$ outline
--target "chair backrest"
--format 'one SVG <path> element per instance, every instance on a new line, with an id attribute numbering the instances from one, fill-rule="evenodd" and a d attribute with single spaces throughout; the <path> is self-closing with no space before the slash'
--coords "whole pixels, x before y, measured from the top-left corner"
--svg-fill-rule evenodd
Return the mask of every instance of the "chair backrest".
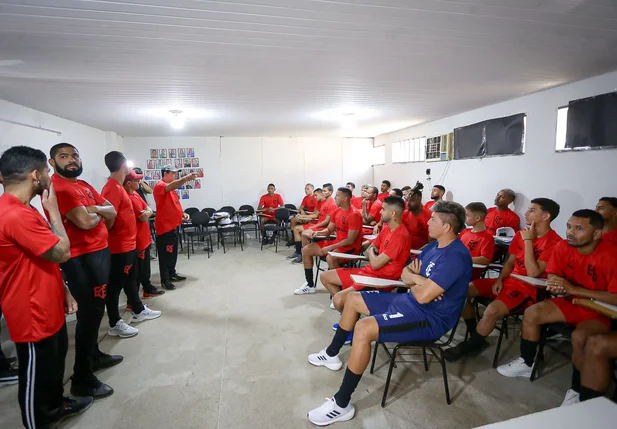
<path id="1" fill-rule="evenodd" d="M 289 219 L 290 213 L 288 209 L 286 208 L 278 208 L 280 209 L 276 210 L 275 217 L 277 220 L 284 221 L 288 221 Z"/>
<path id="2" fill-rule="evenodd" d="M 442 345 L 448 345 L 453 341 L 457 328 L 460 323 L 461 319 L 461 317 L 466 306 L 467 300 L 467 298 L 464 298 L 458 315 L 457 322 L 453 327 L 447 336 L 447 338 L 444 344 Z"/>
<path id="3" fill-rule="evenodd" d="M 202 212 L 208 213 L 211 217 L 216 211 L 214 208 L 205 208 L 201 210 L 203 211 Z"/>
<path id="4" fill-rule="evenodd" d="M 220 212 L 226 212 L 230 214 L 230 216 L 233 216 L 235 214 L 236 210 L 231 206 L 225 206 L 218 210 Z"/>
<path id="5" fill-rule="evenodd" d="M 254 215 L 255 211 L 252 205 L 243 205 L 239 207 L 239 211 L 243 211 L 244 212 L 240 214 L 243 216 L 250 216 Z"/>
<path id="6" fill-rule="evenodd" d="M 209 224 L 210 220 L 210 215 L 206 212 L 198 212 L 200 211 L 193 213 L 191 216 L 191 221 L 194 225 L 199 226 L 206 226 Z"/>
<path id="7" fill-rule="evenodd" d="M 199 212 L 199 209 L 195 207 L 191 207 L 186 209 L 183 211 L 191 216 L 195 213 Z"/>
<path id="8" fill-rule="evenodd" d="M 285 208 L 292 210 L 297 210 L 297 207 L 293 204 L 284 204 Z"/>

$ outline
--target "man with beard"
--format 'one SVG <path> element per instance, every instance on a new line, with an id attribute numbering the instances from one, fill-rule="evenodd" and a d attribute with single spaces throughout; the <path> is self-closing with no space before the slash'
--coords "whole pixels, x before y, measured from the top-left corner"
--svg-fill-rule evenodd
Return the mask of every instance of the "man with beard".
<path id="1" fill-rule="evenodd" d="M 5 192 L 0 199 L 0 298 L 11 337 L 15 343 L 19 362 L 19 388 L 18 395 L 24 428 L 43 428 L 54 427 L 60 421 L 84 411 L 92 405 L 93 397 L 71 399 L 64 397 L 63 379 L 68 342 L 65 315 L 76 312 L 77 305 L 71 294 L 64 286 L 58 263 L 66 262 L 70 256 L 70 245 L 59 210 L 54 189 L 50 187 L 49 170 L 44 153 L 39 150 L 23 146 L 16 146 L 5 151 L 0 158 L 0 168 Z M 43 207 L 49 215 L 50 224 L 30 203 L 36 195 L 40 195 Z"/>
<path id="2" fill-rule="evenodd" d="M 106 300 L 106 304 L 110 327 L 108 331 L 108 335 L 123 338 L 132 337 L 138 333 L 137 329 L 125 323 L 119 313 L 118 304 L 120 294 L 123 289 L 127 296 L 127 301 L 132 311 L 132 322 L 140 322 L 157 318 L 161 316 L 161 312 L 150 309 L 141 302 L 138 292 L 136 259 L 137 255 L 136 239 L 137 235 L 137 226 L 131 200 L 122 185 L 130 170 L 127 165 L 127 161 L 123 154 L 117 151 L 111 151 L 105 155 L 105 163 L 110 172 L 110 176 L 102 191 L 102 196 L 110 202 L 118 213 L 113 226 L 109 231 L 109 248 L 111 255 L 109 282 Z"/>
<path id="3" fill-rule="evenodd" d="M 96 370 L 116 365 L 123 360 L 122 356 L 114 356 L 103 353 L 98 349 L 98 330 L 105 311 L 105 303 L 110 265 L 110 255 L 108 247 L 108 230 L 114 223 L 116 216 L 115 208 L 107 201 L 88 183 L 77 178 L 83 173 L 83 167 L 78 149 L 68 143 L 60 143 L 51 147 L 49 164 L 55 169 L 51 180 L 57 196 L 59 210 L 71 244 L 71 258 L 60 265 L 71 292 L 78 304 L 77 319 L 75 334 L 75 361 L 73 370 L 71 394 L 75 396 L 93 396 L 96 400 L 113 394 L 113 389 L 99 380 L 93 373 Z"/>
<path id="4" fill-rule="evenodd" d="M 379 202 L 383 203 L 384 199 L 391 195 L 390 194 L 391 182 L 387 180 L 383 180 L 385 181 L 382 181 L 380 189 L 382 191 L 376 197 L 381 201 Z"/>
<path id="5" fill-rule="evenodd" d="M 431 201 L 427 202 L 424 206 L 425 209 L 430 210 L 433 206 L 436 203 L 443 200 L 443 196 L 445 193 L 445 187 L 441 185 L 434 185 L 431 191 Z"/>
<path id="6" fill-rule="evenodd" d="M 613 197 L 602 197 L 597 204 L 595 211 L 599 213 L 603 217 L 604 221 L 603 235 L 602 239 L 615 245 L 617 245 L 617 198 Z"/>

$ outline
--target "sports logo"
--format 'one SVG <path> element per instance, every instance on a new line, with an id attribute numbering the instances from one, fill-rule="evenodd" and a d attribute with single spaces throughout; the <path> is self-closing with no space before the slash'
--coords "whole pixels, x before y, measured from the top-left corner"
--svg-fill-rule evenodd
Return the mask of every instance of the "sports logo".
<path id="1" fill-rule="evenodd" d="M 166 247 L 166 251 L 169 253 L 173 253 L 174 249 L 174 245 L 167 245 Z"/>
<path id="2" fill-rule="evenodd" d="M 426 268 L 425 273 L 425 277 L 430 277 L 430 276 L 432 269 L 435 265 L 435 263 L 431 261 L 427 267 Z"/>
<path id="3" fill-rule="evenodd" d="M 132 266 L 132 264 L 128 265 L 125 265 L 124 268 L 124 274 L 127 274 L 128 275 Z"/>
<path id="4" fill-rule="evenodd" d="M 145 260 L 145 250 L 146 252 L 145 248 L 144 250 L 138 252 L 138 258 L 143 260 L 144 258 Z"/>
<path id="5" fill-rule="evenodd" d="M 106 295 L 107 284 L 100 286 L 95 286 L 94 289 L 94 296 L 97 298 L 105 299 Z"/>

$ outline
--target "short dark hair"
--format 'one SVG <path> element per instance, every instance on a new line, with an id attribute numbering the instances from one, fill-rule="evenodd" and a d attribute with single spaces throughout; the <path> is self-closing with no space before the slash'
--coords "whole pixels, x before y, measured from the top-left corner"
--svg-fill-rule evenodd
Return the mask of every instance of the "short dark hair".
<path id="1" fill-rule="evenodd" d="M 323 184 L 322 188 L 327 190 L 332 193 L 334 189 L 332 184 L 330 183 L 327 183 Z"/>
<path id="2" fill-rule="evenodd" d="M 432 211 L 440 215 L 440 217 L 444 223 L 451 225 L 453 233 L 457 236 L 465 227 L 465 219 L 466 215 L 464 207 L 456 202 L 448 201 L 440 201 L 432 206 Z"/>
<path id="3" fill-rule="evenodd" d="M 37 149 L 25 146 L 13 146 L 5 151 L 0 158 L 0 174 L 4 183 L 9 185 L 19 183 L 25 180 L 30 173 L 35 170 L 42 172 L 47 165 L 47 159 L 45 153 Z"/>
<path id="4" fill-rule="evenodd" d="M 76 150 L 77 150 L 72 144 L 65 142 L 61 142 L 51 147 L 50 152 L 50 159 L 54 159 L 60 149 L 68 147 L 72 148 Z"/>
<path id="5" fill-rule="evenodd" d="M 401 189 L 402 191 L 406 191 L 411 189 L 411 187 L 407 185 L 402 188 Z"/>
<path id="6" fill-rule="evenodd" d="M 349 189 L 345 187 L 339 187 L 337 190 L 337 191 L 342 193 L 349 198 L 351 198 L 353 195 L 350 189 Z"/>
<path id="7" fill-rule="evenodd" d="M 613 208 L 617 208 L 617 198 L 615 197 L 603 197 L 598 200 L 601 201 L 609 203 Z"/>
<path id="8" fill-rule="evenodd" d="M 558 217 L 560 210 L 559 204 L 552 200 L 548 198 L 541 197 L 537 198 L 531 200 L 531 203 L 539 205 L 542 210 L 549 213 L 551 222 Z"/>
<path id="9" fill-rule="evenodd" d="M 316 188 L 318 189 L 314 189 L 314 193 L 321 193 L 324 191 L 320 188 Z"/>
<path id="10" fill-rule="evenodd" d="M 370 193 L 379 194 L 379 189 L 377 187 L 373 186 L 369 186 L 368 189 L 369 190 L 372 192 Z"/>
<path id="11" fill-rule="evenodd" d="M 386 184 L 388 187 L 389 189 L 391 186 L 391 182 L 387 180 L 384 180 L 383 179 L 382 184 Z"/>
<path id="12" fill-rule="evenodd" d="M 481 202 L 473 202 L 468 204 L 465 208 L 475 214 L 481 215 L 483 217 L 487 216 L 488 210 L 485 204 Z"/>
<path id="13" fill-rule="evenodd" d="M 266 186 L 269 187 L 271 186 L 274 187 L 276 186 L 272 183 L 270 183 Z"/>
<path id="14" fill-rule="evenodd" d="M 444 186 L 440 185 L 435 185 L 432 187 L 439 189 L 444 192 L 446 191 L 444 190 L 446 190 Z"/>
<path id="15" fill-rule="evenodd" d="M 405 210 L 405 203 L 403 199 L 401 197 L 397 196 L 389 196 L 384 199 L 383 203 L 386 204 L 395 206 L 399 208 L 401 213 Z"/>
<path id="16" fill-rule="evenodd" d="M 394 192 L 395 196 L 401 197 L 402 199 L 403 195 L 403 191 L 401 189 L 397 188 L 394 188 L 390 190 L 390 192 Z"/>
<path id="17" fill-rule="evenodd" d="M 104 157 L 105 164 L 111 173 L 114 173 L 120 170 L 122 164 L 126 162 L 126 158 L 121 152 L 117 151 L 112 151 L 108 153 Z"/>
<path id="18" fill-rule="evenodd" d="M 347 182 L 346 185 L 351 185 L 354 190 L 356 187 L 355 183 L 351 182 Z"/>
<path id="19" fill-rule="evenodd" d="M 576 217 L 588 219 L 591 226 L 595 229 L 604 229 L 604 220 L 602 216 L 594 210 L 588 209 L 581 209 L 576 211 L 572 215 L 572 217 Z"/>

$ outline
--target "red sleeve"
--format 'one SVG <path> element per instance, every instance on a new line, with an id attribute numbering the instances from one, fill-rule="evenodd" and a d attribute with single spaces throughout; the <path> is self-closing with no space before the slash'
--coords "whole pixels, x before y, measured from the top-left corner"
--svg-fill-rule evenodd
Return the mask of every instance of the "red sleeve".
<path id="1" fill-rule="evenodd" d="M 258 202 L 258 207 L 262 207 L 265 206 L 264 196 L 260 197 L 259 204 Z"/>
<path id="2" fill-rule="evenodd" d="M 351 217 L 350 215 L 349 224 L 349 231 L 358 231 L 362 229 L 363 224 L 362 220 L 362 216 L 356 211 L 352 207 L 353 213 Z"/>
<path id="3" fill-rule="evenodd" d="M 371 207 L 369 211 L 369 216 L 373 217 L 373 218 L 377 223 L 380 219 L 380 212 L 383 204 L 379 204 L 375 202 L 371 205 Z"/>
<path id="4" fill-rule="evenodd" d="M 396 260 L 401 253 L 407 251 L 408 254 L 410 249 L 409 243 L 409 239 L 405 239 L 405 235 L 395 233 L 391 235 L 390 240 L 386 249 L 385 249 L 384 253 L 393 260 Z"/>
<path id="5" fill-rule="evenodd" d="M 385 236 L 386 234 L 385 229 L 386 231 L 386 225 L 384 225 L 384 226 L 373 242 L 372 244 L 378 249 L 381 247 L 382 241 L 382 236 Z"/>
<path id="6" fill-rule="evenodd" d="M 133 195 L 130 195 L 130 199 L 137 222 L 140 222 L 138 218 L 141 216 L 142 212 L 146 207 L 145 203 L 141 197 L 135 199 Z"/>
<path id="7" fill-rule="evenodd" d="M 158 181 L 160 182 L 157 182 L 153 189 L 153 195 L 157 196 L 164 196 L 165 194 L 166 183 L 162 181 Z"/>
<path id="8" fill-rule="evenodd" d="M 305 196 L 302 201 L 300 205 L 302 207 L 307 207 L 308 209 L 308 198 L 310 197 L 306 196 Z"/>
<path id="9" fill-rule="evenodd" d="M 541 255 L 539 256 L 538 261 L 543 261 L 548 263 L 550 260 L 554 250 L 556 246 L 561 240 L 554 240 L 552 239 L 546 243 L 544 248 L 542 249 L 543 251 Z"/>
<path id="10" fill-rule="evenodd" d="M 284 202 L 281 195 L 279 194 L 277 194 L 278 200 L 278 204 L 281 208 L 282 207 L 284 206 Z"/>
<path id="11" fill-rule="evenodd" d="M 83 200 L 81 196 L 76 188 L 55 188 L 58 203 L 59 211 L 62 216 L 65 216 L 67 212 L 77 207 L 84 206 Z"/>
<path id="12" fill-rule="evenodd" d="M 566 262 L 565 254 L 564 250 L 566 249 L 563 247 L 568 245 L 566 241 L 557 244 L 554 248 L 546 269 L 546 274 L 552 274 L 560 276 L 564 276 L 563 268 L 562 263 Z"/>
<path id="13" fill-rule="evenodd" d="M 106 185 L 103 189 L 103 195 L 113 206 L 118 213 L 122 199 L 122 196 L 118 190 L 117 186 Z"/>
<path id="14" fill-rule="evenodd" d="M 101 196 L 93 187 L 88 184 L 87 186 L 88 186 L 91 191 L 97 205 L 101 205 L 104 204 L 106 199 Z"/>
<path id="15" fill-rule="evenodd" d="M 494 247 L 495 245 L 493 236 L 488 233 L 484 235 L 483 239 L 480 244 L 479 255 L 486 258 L 490 261 L 492 261 L 494 252 Z"/>
<path id="16" fill-rule="evenodd" d="M 516 255 L 521 244 L 521 236 L 520 231 L 515 234 L 515 235 L 512 240 L 509 247 L 509 254 L 513 254 Z"/>
<path id="17" fill-rule="evenodd" d="M 57 244 L 61 240 L 51 230 L 47 223 L 38 212 L 27 210 L 20 210 L 15 219 L 5 224 L 5 230 L 9 238 L 14 242 L 17 247 L 21 248 L 26 252 L 36 256 L 40 256 Z"/>

